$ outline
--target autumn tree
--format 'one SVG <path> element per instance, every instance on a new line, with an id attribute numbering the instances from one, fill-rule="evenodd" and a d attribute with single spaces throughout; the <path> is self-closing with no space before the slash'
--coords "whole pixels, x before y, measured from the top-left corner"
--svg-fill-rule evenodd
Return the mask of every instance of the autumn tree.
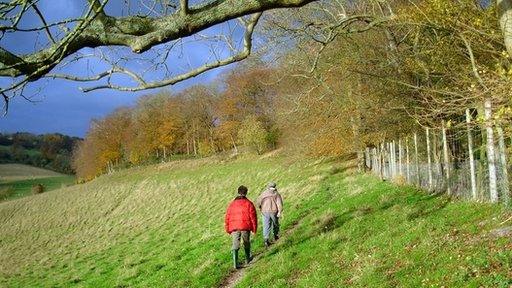
<path id="1" fill-rule="evenodd" d="M 246 117 L 242 123 L 240 128 L 238 132 L 238 136 L 241 142 L 248 147 L 253 150 L 258 154 L 262 154 L 267 148 L 267 132 L 262 124 L 255 115 L 251 115 Z"/>
<path id="2" fill-rule="evenodd" d="M 117 165 L 126 157 L 125 144 L 127 140 L 127 136 L 126 132 L 131 124 L 131 111 L 128 109 L 120 109 L 100 120 L 96 120 L 92 121 L 91 126 L 84 140 L 80 142 L 74 152 L 73 159 L 73 166 L 76 171 L 78 179 L 89 180 L 96 176 L 106 172 L 112 172 Z"/>

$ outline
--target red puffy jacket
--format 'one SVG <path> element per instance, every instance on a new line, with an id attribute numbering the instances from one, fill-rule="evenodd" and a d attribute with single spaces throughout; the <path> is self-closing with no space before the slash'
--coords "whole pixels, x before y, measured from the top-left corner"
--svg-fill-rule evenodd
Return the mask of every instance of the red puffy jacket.
<path id="1" fill-rule="evenodd" d="M 256 234 L 257 228 L 257 220 L 256 211 L 255 207 L 252 202 L 243 196 L 237 196 L 230 204 L 226 212 L 225 219 L 225 231 L 228 233 L 239 230 L 242 231 L 251 231 Z"/>

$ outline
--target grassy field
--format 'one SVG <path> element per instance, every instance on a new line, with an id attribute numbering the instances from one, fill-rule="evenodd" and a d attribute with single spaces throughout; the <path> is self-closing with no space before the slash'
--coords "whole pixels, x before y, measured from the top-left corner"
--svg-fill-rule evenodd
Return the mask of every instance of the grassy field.
<path id="1" fill-rule="evenodd" d="M 54 177 L 65 176 L 65 174 L 63 174 L 49 170 L 32 166 L 21 164 L 0 164 L 0 181 L 5 181 L 22 180 L 42 178 L 50 177 Z"/>
<path id="2" fill-rule="evenodd" d="M 22 164 L 0 164 L 0 201 L 15 199 L 32 194 L 32 187 L 37 184 L 43 184 L 45 191 L 49 191 L 72 185 L 75 181 L 75 176 L 67 175 L 44 169 Z"/>
<path id="3" fill-rule="evenodd" d="M 33 179 L 23 180 L 1 181 L 0 184 L 0 201 L 10 200 L 30 195 L 32 194 L 32 187 L 37 184 L 42 184 L 44 187 L 44 191 L 46 192 L 68 186 L 73 185 L 76 180 L 74 176 L 66 175 L 62 176 L 52 177 Z"/>
<path id="4" fill-rule="evenodd" d="M 217 287 L 230 272 L 230 237 L 223 232 L 223 215 L 239 184 L 249 186 L 249 196 L 254 199 L 269 179 L 277 182 L 285 200 L 284 237 L 247 270 L 237 287 L 396 287 L 484 286 L 507 287 L 511 284 L 511 239 L 492 236 L 491 229 L 512 224 L 504 221 L 511 215 L 497 206 L 453 202 L 442 196 L 429 196 L 412 188 L 396 187 L 365 175 L 352 176 L 340 171 L 339 164 L 331 162 L 309 161 L 295 162 L 280 158 L 225 161 L 209 159 L 189 160 L 131 169 L 100 177 L 94 181 L 0 204 L 0 287 Z M 254 241 L 256 251 L 263 251 L 260 234 Z"/>
<path id="5" fill-rule="evenodd" d="M 293 163 L 278 159 L 266 159 L 254 161 L 241 160 L 225 163 L 209 160 L 190 160 L 126 170 L 109 176 L 103 176 L 91 182 L 16 200 L 0 203 L 0 286 L 17 287 L 46 287 L 53 286 L 66 287 L 72 285 L 95 287 L 125 287 L 129 286 L 152 287 L 212 287 L 218 285 L 230 270 L 230 240 L 223 230 L 223 217 L 227 204 L 235 195 L 236 188 L 243 183 L 249 187 L 250 197 L 255 197 L 269 180 L 273 180 L 279 183 L 291 209 L 314 192 L 323 174 L 329 168 L 327 164 Z"/>
<path id="6" fill-rule="evenodd" d="M 249 269 L 237 287 L 451 287 L 512 287 L 512 239 L 510 235 L 503 237 L 493 236 L 493 228 L 512 226 L 511 213 L 500 206 L 454 201 L 445 196 L 430 195 L 411 187 L 398 187 L 366 175 L 348 176 L 336 173 L 323 181 L 318 192 L 291 215 L 288 223 L 297 223 L 291 232 L 261 258 L 259 262 Z"/>

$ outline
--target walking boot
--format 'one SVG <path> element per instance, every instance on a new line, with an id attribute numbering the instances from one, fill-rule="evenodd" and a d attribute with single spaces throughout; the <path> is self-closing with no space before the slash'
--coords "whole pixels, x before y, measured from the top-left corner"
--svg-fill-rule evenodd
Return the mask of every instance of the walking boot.
<path id="1" fill-rule="evenodd" d="M 275 241 L 279 240 L 279 236 L 277 235 L 274 236 Z"/>
<path id="2" fill-rule="evenodd" d="M 232 250 L 232 254 L 233 264 L 234 269 L 238 269 L 241 267 L 238 264 L 238 250 Z"/>
<path id="3" fill-rule="evenodd" d="M 246 263 L 249 264 L 252 260 L 253 258 L 251 254 L 250 247 L 244 247 L 245 255 L 246 259 Z"/>
<path id="4" fill-rule="evenodd" d="M 270 241 L 268 239 L 264 239 L 265 248 L 266 246 L 268 248 L 270 245 Z"/>

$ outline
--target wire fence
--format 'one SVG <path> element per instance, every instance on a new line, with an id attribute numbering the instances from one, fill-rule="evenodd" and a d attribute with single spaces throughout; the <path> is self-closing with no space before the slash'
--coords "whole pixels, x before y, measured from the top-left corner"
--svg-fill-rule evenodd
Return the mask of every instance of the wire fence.
<path id="1" fill-rule="evenodd" d="M 469 120 L 467 127 L 444 128 L 446 123 L 442 122 L 442 128 L 427 128 L 423 131 L 375 146 L 366 148 L 364 155 L 365 165 L 370 171 L 381 178 L 400 183 L 406 183 L 420 187 L 433 193 L 446 193 L 452 196 L 478 201 L 503 202 L 509 205 L 510 195 L 510 185 L 507 161 L 507 149 L 504 139 L 499 127 L 491 127 L 494 138 L 488 135 L 489 131 L 488 127 L 469 126 Z M 490 143 L 488 139 L 494 139 Z"/>

